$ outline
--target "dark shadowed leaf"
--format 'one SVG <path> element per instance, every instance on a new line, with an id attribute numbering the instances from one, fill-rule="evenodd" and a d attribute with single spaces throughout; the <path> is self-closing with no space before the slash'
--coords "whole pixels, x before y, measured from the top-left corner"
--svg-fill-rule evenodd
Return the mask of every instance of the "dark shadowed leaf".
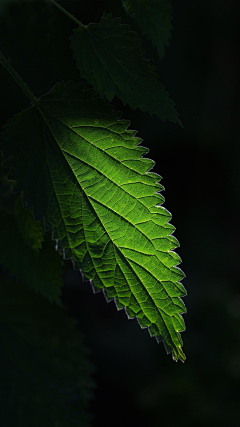
<path id="1" fill-rule="evenodd" d="M 14 209 L 14 213 L 15 221 L 18 227 L 18 229 L 28 247 L 33 250 L 37 252 L 42 248 L 42 243 L 44 240 L 44 229 L 42 221 L 35 221 L 32 212 L 31 208 L 29 209 L 24 209 L 22 198 L 21 194 L 17 199 L 15 203 Z"/>
<path id="2" fill-rule="evenodd" d="M 144 112 L 148 111 L 149 115 L 156 114 L 162 121 L 167 119 L 173 122 L 179 122 L 178 115 L 174 107 L 174 104 L 165 90 L 164 85 L 158 80 L 159 76 L 154 71 L 155 67 L 147 60 L 143 56 L 145 52 L 135 32 L 131 31 L 129 25 L 121 24 L 120 18 L 113 19 L 111 15 L 107 15 L 102 17 L 101 21 L 96 24 L 90 24 L 86 27 L 78 27 L 71 37 L 72 42 L 71 47 L 74 52 L 74 57 L 77 61 L 77 66 L 80 70 L 81 76 L 87 80 L 98 92 L 101 96 L 105 95 L 110 102 L 115 95 L 123 101 L 124 105 L 129 104 L 132 109 L 138 108 Z"/>
<path id="3" fill-rule="evenodd" d="M 15 215 L 0 210 L 0 224 L 1 222 L 0 233 L 1 248 L 0 255 L 0 264 L 3 269 L 8 271 L 20 281 L 26 284 L 37 292 L 48 298 L 51 301 L 55 301 L 60 304 L 61 287 L 63 286 L 62 268 L 63 260 L 59 253 L 55 251 L 54 244 L 49 233 L 45 236 L 45 240 L 40 251 L 31 250 L 22 235 L 19 229 L 18 222 Z M 27 218 L 30 213 L 28 209 L 23 215 L 27 220 L 27 224 L 31 223 L 32 219 Z M 23 224 L 23 229 L 26 227 Z M 31 234 L 28 230 L 28 234 Z"/>
<path id="4" fill-rule="evenodd" d="M 164 57 L 165 47 L 169 47 L 169 41 L 171 37 L 172 24 L 171 3 L 169 0 L 122 0 L 123 6 L 127 14 L 131 16 L 135 21 L 141 30 L 143 34 L 147 36 L 151 41 L 153 45 L 157 48 L 160 59 Z"/>

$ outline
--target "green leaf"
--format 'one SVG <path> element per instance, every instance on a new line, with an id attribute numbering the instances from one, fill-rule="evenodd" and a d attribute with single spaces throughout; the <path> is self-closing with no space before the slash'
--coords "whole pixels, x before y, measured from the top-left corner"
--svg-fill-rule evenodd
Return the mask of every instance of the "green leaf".
<path id="1" fill-rule="evenodd" d="M 180 297 L 185 295 L 186 291 L 180 282 L 184 275 L 177 266 L 181 260 L 173 250 L 179 243 L 172 235 L 174 228 L 169 222 L 171 215 L 162 205 L 164 198 L 159 193 L 163 188 L 159 183 L 160 176 L 148 170 L 155 166 L 153 161 L 142 156 L 149 150 L 139 145 L 141 140 L 135 137 L 135 132 L 127 129 L 129 122 L 119 120 L 121 113 L 113 111 L 113 107 L 100 98 L 93 98 L 93 91 L 84 91 L 84 85 L 76 86 L 71 82 L 56 85 L 51 92 L 41 97 L 37 108 L 25 110 L 11 120 L 4 133 L 5 142 L 3 147 L 7 155 L 14 153 L 12 160 L 13 169 L 12 174 L 18 182 L 17 190 L 24 190 L 25 203 L 32 205 L 35 219 L 45 218 L 46 226 L 55 230 L 53 236 L 57 241 L 58 249 L 64 251 L 66 258 L 73 258 L 77 268 L 81 268 L 86 278 L 92 280 L 96 291 L 104 289 L 107 300 L 114 299 L 118 309 L 124 308 L 130 318 L 136 317 L 142 327 L 148 327 L 150 334 L 159 341 L 163 340 L 168 351 L 173 351 L 174 359 L 185 359 L 181 349 L 182 343 L 179 331 L 184 331 L 184 323 L 180 313 L 185 312 L 185 307 Z"/>
<path id="2" fill-rule="evenodd" d="M 46 297 L 51 301 L 54 301 L 61 305 L 60 295 L 63 284 L 62 271 L 62 258 L 55 250 L 54 243 L 49 235 L 45 235 L 45 240 L 41 248 L 38 252 L 31 250 L 19 230 L 18 221 L 16 215 L 10 214 L 6 212 L 0 211 L 0 240 L 1 244 L 0 257 L 0 263 L 2 268 L 8 271 L 20 281 L 26 284 L 37 292 Z M 24 230 L 26 230 L 26 226 L 29 222 L 28 218 L 25 226 L 21 218 Z M 29 209 L 23 215 L 26 219 L 29 214 Z"/>
<path id="3" fill-rule="evenodd" d="M 88 402 L 92 395 L 94 384 L 92 377 L 93 368 L 88 359 L 88 349 L 84 346 L 81 334 L 77 331 L 75 319 L 69 319 L 64 310 L 42 298 L 12 279 L 1 280 L 0 295 L 0 373 L 1 377 L 0 400 L 0 424 L 4 427 L 41 427 L 45 426 L 72 427 L 90 427 L 90 419 L 87 409 Z"/>
<path id="4" fill-rule="evenodd" d="M 171 37 L 171 30 L 173 29 L 172 25 L 171 4 L 169 0 L 121 0 L 126 13 L 132 17 L 140 28 L 143 34 L 147 36 L 152 42 L 153 46 L 157 47 L 159 57 L 162 59 L 164 55 L 165 51 L 165 47 L 169 47 L 169 41 Z"/>
<path id="5" fill-rule="evenodd" d="M 71 37 L 72 42 L 71 47 L 74 53 L 74 57 L 77 61 L 77 66 L 80 70 L 81 76 L 87 80 L 98 92 L 100 96 L 106 95 L 107 99 L 111 101 L 115 95 L 123 101 L 124 105 L 128 103 L 132 109 L 138 108 L 144 112 L 148 112 L 150 115 L 155 114 L 162 120 L 168 119 L 173 122 L 178 122 L 178 114 L 174 108 L 174 104 L 165 90 L 163 85 L 158 79 L 159 76 L 153 72 L 155 68 L 152 64 L 143 57 L 145 53 L 135 32 L 131 31 L 129 26 L 121 23 L 120 18 L 113 19 L 111 15 L 102 16 L 101 22 L 89 24 L 86 28 L 81 26 L 76 29 Z"/>
<path id="6" fill-rule="evenodd" d="M 29 248 L 37 252 L 42 248 L 42 243 L 44 240 L 44 230 L 42 221 L 35 221 L 32 213 L 32 209 L 24 209 L 22 199 L 22 195 L 20 195 L 15 202 L 14 211 L 15 220 L 18 227 L 18 229 Z"/>

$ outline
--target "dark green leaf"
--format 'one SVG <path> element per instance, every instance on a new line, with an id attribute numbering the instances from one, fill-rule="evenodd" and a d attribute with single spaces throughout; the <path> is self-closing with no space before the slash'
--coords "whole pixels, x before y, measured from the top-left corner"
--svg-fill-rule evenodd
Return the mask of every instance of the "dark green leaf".
<path id="1" fill-rule="evenodd" d="M 20 195 L 15 202 L 14 211 L 15 220 L 18 227 L 18 229 L 26 243 L 29 248 L 37 252 L 42 248 L 42 243 L 44 240 L 44 230 L 42 221 L 35 221 L 32 212 L 31 208 L 29 209 L 24 209 L 23 206 L 22 195 Z"/>
<path id="2" fill-rule="evenodd" d="M 137 317 L 141 327 L 148 327 L 150 334 L 159 341 L 163 340 L 168 351 L 173 351 L 175 359 L 184 360 L 181 337 L 179 332 L 184 330 L 184 323 L 180 313 L 185 312 L 185 307 L 180 297 L 187 293 L 180 282 L 184 275 L 177 266 L 181 260 L 173 250 L 178 246 L 178 241 L 171 235 L 175 228 L 169 222 L 171 215 L 162 205 L 164 198 L 158 193 L 164 188 L 159 184 L 160 176 L 149 171 L 154 165 L 153 161 L 142 156 L 149 150 L 144 147 L 137 145 L 142 141 L 135 137 L 135 132 L 127 129 L 129 122 L 119 120 L 121 114 L 113 110 L 111 106 L 99 98 L 93 98 L 93 91 L 84 91 L 84 85 L 75 86 L 70 82 L 56 85 L 51 92 L 40 99 L 38 107 L 25 110 L 13 118 L 6 128 L 4 136 L 6 140 L 3 146 L 6 154 L 14 153 L 12 160 L 13 169 L 12 175 L 18 182 L 18 190 L 24 190 L 25 202 L 32 206 L 36 220 L 45 217 L 46 226 L 54 229 L 54 234 L 59 250 L 64 250 L 66 258 L 73 258 L 77 268 L 81 268 L 87 279 L 92 279 L 96 290 L 103 289 L 108 300 L 114 299 L 118 309 L 125 308 L 129 317 Z"/>
<path id="3" fill-rule="evenodd" d="M 1 244 L 0 257 L 0 263 L 3 269 L 7 270 L 19 280 L 49 299 L 51 301 L 55 301 L 61 305 L 60 297 L 63 284 L 62 271 L 62 257 L 54 250 L 54 243 L 49 235 L 46 235 L 42 248 L 38 253 L 32 251 L 26 243 L 19 230 L 18 223 L 15 216 L 6 212 L 0 211 L 0 240 Z M 25 218 L 29 216 L 29 211 L 24 213 Z M 27 221 L 27 224 L 33 220 Z M 25 228 L 24 224 L 23 229 Z"/>
<path id="4" fill-rule="evenodd" d="M 80 70 L 81 76 L 87 80 L 98 92 L 100 96 L 106 95 L 107 99 L 111 101 L 115 95 L 121 99 L 124 104 L 129 104 L 132 109 L 138 108 L 144 112 L 148 112 L 150 115 L 155 114 L 162 120 L 168 119 L 173 122 L 178 122 L 178 114 L 174 108 L 174 104 L 165 90 L 163 84 L 158 81 L 158 76 L 154 71 L 155 67 L 148 61 L 143 56 L 145 52 L 135 32 L 131 31 L 129 26 L 121 23 L 120 18 L 113 19 L 111 15 L 107 15 L 102 17 L 101 21 L 96 24 L 89 24 L 86 28 L 82 27 L 77 28 L 71 38 L 72 41 L 71 46 L 74 52 L 74 57 L 77 61 L 77 66 Z"/>
<path id="5" fill-rule="evenodd" d="M 144 34 L 151 40 L 153 45 L 157 48 L 160 59 L 164 57 L 165 47 L 169 47 L 169 41 L 171 37 L 171 30 L 173 29 L 172 25 L 171 4 L 169 0 L 122 0 L 122 2 L 127 14 L 133 17 L 133 18 L 140 28 L 143 34 Z"/>

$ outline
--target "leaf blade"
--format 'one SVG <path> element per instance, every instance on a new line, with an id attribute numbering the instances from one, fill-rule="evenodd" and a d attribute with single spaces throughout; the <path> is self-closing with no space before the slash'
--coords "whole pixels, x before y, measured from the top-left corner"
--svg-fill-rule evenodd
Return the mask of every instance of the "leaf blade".
<path id="1" fill-rule="evenodd" d="M 158 80 L 158 76 L 154 71 L 155 67 L 148 61 L 143 56 L 145 52 L 141 45 L 140 40 L 136 38 L 136 33 L 130 30 L 129 26 L 121 23 L 120 18 L 113 19 L 110 14 L 102 17 L 101 21 L 97 24 L 89 24 L 85 29 L 81 27 L 75 30 L 71 38 L 72 42 L 70 46 L 73 50 L 76 61 L 82 77 L 86 79 L 98 92 L 100 96 L 106 95 L 107 99 L 111 101 L 115 95 L 121 99 L 124 105 L 129 104 L 132 109 L 138 108 L 144 112 L 148 112 L 151 115 L 155 114 L 161 119 L 165 121 L 167 119 L 175 123 L 178 122 L 178 115 L 171 100 L 162 83 Z"/>
<path id="2" fill-rule="evenodd" d="M 131 16 L 135 21 L 141 30 L 151 41 L 154 47 L 156 47 L 158 51 L 159 58 L 162 59 L 165 52 L 165 48 L 169 46 L 169 41 L 171 38 L 171 32 L 173 28 L 172 24 L 171 5 L 169 0 L 122 0 L 123 6 L 127 14 Z"/>
<path id="3" fill-rule="evenodd" d="M 0 237 L 2 248 L 0 255 L 0 259 L 1 267 L 15 277 L 21 282 L 27 285 L 35 291 L 45 297 L 50 301 L 54 301 L 61 306 L 62 304 L 60 299 L 61 293 L 61 287 L 63 286 L 62 267 L 62 260 L 58 253 L 54 250 L 54 246 L 50 236 L 46 236 L 41 248 L 38 252 L 31 250 L 20 232 L 15 216 L 5 212 L 0 211 L 0 220 L 1 224 Z M 26 218 L 26 213 L 23 214 Z"/>
<path id="4" fill-rule="evenodd" d="M 15 219 L 18 229 L 29 249 L 34 251 L 37 253 L 42 247 L 42 243 L 44 240 L 44 230 L 42 221 L 36 222 L 31 211 L 24 209 L 23 205 L 22 194 L 17 199 L 15 203 L 14 210 L 14 215 Z"/>
<path id="5" fill-rule="evenodd" d="M 94 98 L 93 91 L 84 91 L 82 85 L 75 86 L 71 83 L 57 85 L 51 92 L 40 99 L 39 104 L 42 127 L 41 137 L 42 141 L 41 147 L 43 159 L 37 158 L 42 167 L 30 168 L 33 174 L 37 170 L 38 182 L 42 182 L 42 189 L 37 184 L 37 178 L 33 175 L 34 188 L 26 188 L 25 196 L 34 210 L 35 216 L 45 216 L 45 220 L 49 228 L 54 228 L 54 237 L 57 241 L 58 249 L 65 251 L 65 258 L 73 258 L 76 267 L 82 269 L 87 279 L 93 281 L 95 290 L 104 290 L 108 300 L 114 299 L 119 310 L 124 307 L 129 317 L 137 316 L 140 326 L 149 328 L 149 332 L 159 341 L 163 339 L 168 349 L 172 349 L 175 359 L 184 360 L 180 331 L 184 324 L 178 317 L 185 311 L 185 306 L 179 298 L 187 293 L 179 281 L 185 276 L 177 266 L 181 260 L 173 251 L 179 244 L 172 234 L 174 228 L 169 222 L 172 215 L 161 205 L 164 199 L 158 192 L 163 188 L 159 183 L 160 178 L 156 173 L 146 171 L 154 165 L 154 161 L 141 157 L 147 150 L 139 145 L 141 139 L 134 137 L 135 133 L 128 130 L 129 123 L 118 119 L 121 115 L 100 98 Z M 4 146 L 5 150 L 13 150 L 16 135 L 11 136 L 11 128 L 8 127 L 7 142 Z M 21 169 L 15 159 L 15 178 L 24 189 L 24 177 Z M 45 198 L 45 211 L 38 205 L 36 195 L 41 199 Z"/>

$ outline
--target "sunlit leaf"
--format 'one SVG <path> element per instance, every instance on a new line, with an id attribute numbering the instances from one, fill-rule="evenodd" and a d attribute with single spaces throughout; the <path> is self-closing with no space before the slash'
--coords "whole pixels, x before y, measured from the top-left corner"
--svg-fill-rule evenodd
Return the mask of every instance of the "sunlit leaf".
<path id="1" fill-rule="evenodd" d="M 180 297 L 186 294 L 184 287 L 180 282 L 184 275 L 177 265 L 181 262 L 180 257 L 172 250 L 178 246 L 178 242 L 172 235 L 174 228 L 169 222 L 171 215 L 162 205 L 164 199 L 159 192 L 164 188 L 159 184 L 160 176 L 149 171 L 154 165 L 153 161 L 142 156 L 149 150 L 140 145 L 141 140 L 135 137 L 135 132 L 128 130 L 129 123 L 120 119 L 120 113 L 113 110 L 111 105 L 99 98 L 93 98 L 93 91 L 84 91 L 84 85 L 75 86 L 70 82 L 56 85 L 51 92 L 41 97 L 37 106 L 23 111 L 11 120 L 4 133 L 5 142 L 3 146 L 6 154 L 12 155 L 12 176 L 17 182 L 16 190 L 24 190 L 25 204 L 32 206 L 35 219 L 45 218 L 46 227 L 54 229 L 53 237 L 57 240 L 58 249 L 64 251 L 66 258 L 72 258 L 77 268 L 81 268 L 86 278 L 92 280 L 95 290 L 104 290 L 108 300 L 114 299 L 118 309 L 124 308 L 130 318 L 136 317 L 142 327 L 148 327 L 150 334 L 159 341 L 164 340 L 167 351 L 173 351 L 174 358 L 184 360 L 180 333 L 185 328 L 181 313 L 185 312 L 185 307 Z"/>

